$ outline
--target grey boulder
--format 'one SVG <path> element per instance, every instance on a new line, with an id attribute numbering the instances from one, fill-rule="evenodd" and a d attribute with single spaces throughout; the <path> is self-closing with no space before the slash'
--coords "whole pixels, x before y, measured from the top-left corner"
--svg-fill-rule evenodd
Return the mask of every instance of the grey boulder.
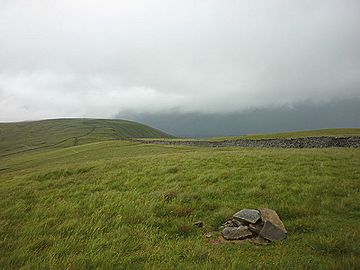
<path id="1" fill-rule="evenodd" d="M 287 232 L 283 223 L 276 212 L 277 211 L 271 210 L 273 209 L 261 208 L 263 209 L 259 209 L 262 221 L 264 222 L 264 224 L 260 232 L 259 231 L 259 235 L 268 240 L 273 241 L 277 241 L 285 239 L 287 235 Z"/>

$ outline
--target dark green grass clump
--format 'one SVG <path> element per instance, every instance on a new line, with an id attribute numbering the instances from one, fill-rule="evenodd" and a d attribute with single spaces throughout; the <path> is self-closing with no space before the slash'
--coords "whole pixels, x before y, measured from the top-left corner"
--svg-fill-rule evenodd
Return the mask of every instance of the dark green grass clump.
<path id="1" fill-rule="evenodd" d="M 360 170 L 360 149 L 236 149 L 230 148 L 216 149 L 146 145 L 117 141 L 96 143 L 44 152 L 26 153 L 1 158 L 0 195 L 0 265 L 2 269 L 227 269 L 360 269 Z M 215 244 L 203 236 L 207 232 L 215 230 L 235 212 L 241 208 L 269 207 L 276 210 L 282 219 L 288 231 L 288 239 L 265 247 L 251 244 Z M 198 220 L 204 221 L 205 227 L 198 228 L 192 224 Z"/>

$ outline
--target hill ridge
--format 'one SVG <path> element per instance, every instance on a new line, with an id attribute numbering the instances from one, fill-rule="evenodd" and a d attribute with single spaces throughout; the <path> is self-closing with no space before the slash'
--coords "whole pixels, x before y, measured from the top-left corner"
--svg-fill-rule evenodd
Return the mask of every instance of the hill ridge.
<path id="1" fill-rule="evenodd" d="M 152 127 L 133 121 L 117 119 L 71 118 L 59 118 L 55 119 L 46 119 L 35 121 L 28 121 L 8 123 L 0 123 L 0 156 L 5 156 L 29 151 L 50 148 L 76 146 L 76 145 L 99 141 L 129 138 L 172 138 L 173 136 Z"/>

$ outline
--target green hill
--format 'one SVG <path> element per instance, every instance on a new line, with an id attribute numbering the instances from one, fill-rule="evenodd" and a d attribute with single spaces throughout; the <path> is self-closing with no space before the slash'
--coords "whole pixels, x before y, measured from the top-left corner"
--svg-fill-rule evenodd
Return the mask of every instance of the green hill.
<path id="1" fill-rule="evenodd" d="M 37 149 L 44 149 L 73 146 L 87 143 L 114 139 L 135 138 L 139 138 L 143 137 L 150 138 L 168 138 L 172 136 L 161 131 L 139 123 L 124 120 L 92 119 L 52 119 L 48 120 L 11 123 L 0 123 L 0 156 Z"/>

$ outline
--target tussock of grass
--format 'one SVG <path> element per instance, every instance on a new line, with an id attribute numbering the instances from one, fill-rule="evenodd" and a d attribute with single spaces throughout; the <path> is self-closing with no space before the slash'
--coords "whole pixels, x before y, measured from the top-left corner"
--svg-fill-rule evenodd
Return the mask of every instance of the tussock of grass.
<path id="1" fill-rule="evenodd" d="M 177 191 L 172 189 L 170 190 L 168 190 L 164 192 L 163 197 L 164 201 L 166 202 L 170 202 L 177 197 Z"/>
<path id="2" fill-rule="evenodd" d="M 173 174 L 178 172 L 178 168 L 175 166 L 167 168 L 166 168 L 164 172 L 169 174 Z"/>

